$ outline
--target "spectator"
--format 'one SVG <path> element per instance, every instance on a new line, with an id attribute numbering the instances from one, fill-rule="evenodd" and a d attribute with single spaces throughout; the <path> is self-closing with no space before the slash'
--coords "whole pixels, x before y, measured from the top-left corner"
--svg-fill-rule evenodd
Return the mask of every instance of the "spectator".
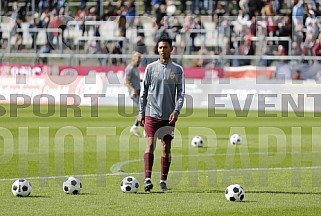
<path id="1" fill-rule="evenodd" d="M 242 10 L 246 13 L 249 13 L 249 7 L 248 3 L 249 5 L 249 0 L 240 0 L 239 2 L 239 6 L 241 9 Z"/>
<path id="2" fill-rule="evenodd" d="M 103 20 L 109 20 L 111 17 L 113 21 L 115 19 L 112 17 L 116 16 L 116 11 L 114 6 L 112 5 L 111 0 L 106 0 L 104 8 Z"/>
<path id="3" fill-rule="evenodd" d="M 228 1 L 227 5 L 226 9 L 227 7 L 227 12 L 228 12 L 230 16 L 238 16 L 238 12 L 239 10 L 237 2 L 239 1 L 236 0 L 231 0 L 233 1 Z"/>
<path id="4" fill-rule="evenodd" d="M 133 50 L 141 54 L 148 54 L 148 50 L 144 40 L 145 40 L 145 38 L 141 36 L 138 36 L 138 38 L 136 44 L 134 46 Z M 148 64 L 148 61 L 146 57 L 143 57 L 141 61 L 141 64 L 145 66 L 146 65 Z"/>
<path id="5" fill-rule="evenodd" d="M 218 17 L 223 16 L 224 16 L 224 15 L 226 12 L 224 8 L 220 2 L 219 4 L 218 2 L 217 7 L 215 10 L 215 14 L 219 15 L 218 16 Z"/>
<path id="6" fill-rule="evenodd" d="M 153 1 L 149 0 L 143 0 L 144 8 L 144 15 L 147 16 L 151 14 L 152 5 L 151 2 Z"/>
<path id="7" fill-rule="evenodd" d="M 42 28 L 47 28 L 48 24 L 49 26 L 50 19 L 50 15 L 49 8 L 45 8 L 41 15 L 40 16 L 39 26 Z"/>
<path id="8" fill-rule="evenodd" d="M 181 14 L 185 14 L 186 12 L 186 4 L 187 0 L 181 0 L 180 3 L 180 12 Z"/>
<path id="9" fill-rule="evenodd" d="M 137 36 L 138 38 L 138 36 L 145 37 L 144 28 L 144 27 L 139 17 L 136 17 L 134 21 L 134 26 L 136 26 Z"/>
<path id="10" fill-rule="evenodd" d="M 17 37 L 15 39 L 15 49 L 19 50 L 22 46 L 23 38 L 23 32 L 21 26 L 21 20 L 17 19 L 15 19 L 13 26 L 10 32 L 10 38 L 15 37 L 13 36 Z"/>
<path id="11" fill-rule="evenodd" d="M 198 15 L 203 14 L 201 15 L 205 14 L 206 8 L 208 8 L 209 4 L 209 1 L 207 0 L 192 0 L 192 14 L 196 14 Z"/>
<path id="12" fill-rule="evenodd" d="M 2 33 L 1 24 L 0 27 L 0 48 L 2 48 L 3 41 L 2 40 Z"/>
<path id="13" fill-rule="evenodd" d="M 126 8 L 123 0 L 117 0 L 115 8 L 115 11 L 117 16 L 124 15 L 125 10 Z"/>
<path id="14" fill-rule="evenodd" d="M 127 30 L 126 26 L 127 28 L 126 23 L 126 16 L 122 15 L 120 16 L 119 16 L 117 21 L 118 25 L 118 34 L 119 32 L 118 36 L 124 38 L 126 38 L 126 30 Z M 122 49 L 123 46 L 123 41 L 119 41 L 121 42 L 119 44 Z"/>
<path id="15" fill-rule="evenodd" d="M 165 17 L 167 15 L 166 12 L 166 5 L 164 4 L 160 4 L 158 8 L 155 11 L 156 20 L 156 24 L 158 27 L 158 29 L 161 25 L 161 22 L 164 16 Z"/>
<path id="16" fill-rule="evenodd" d="M 312 52 L 314 56 L 321 56 L 321 32 L 316 40 L 314 45 L 312 49 Z M 318 62 L 320 63 L 321 61 L 319 60 Z"/>
<path id="17" fill-rule="evenodd" d="M 271 16 L 275 13 L 273 13 L 273 7 L 272 2 L 273 1 L 269 0 L 266 5 L 264 5 L 261 11 L 261 13 L 266 15 L 267 16 Z"/>
<path id="18" fill-rule="evenodd" d="M 40 55 L 42 54 L 46 54 L 51 53 L 51 45 L 47 42 L 45 46 L 40 49 L 39 53 Z M 48 64 L 48 57 L 40 56 L 39 55 L 38 63 L 41 64 Z"/>
<path id="19" fill-rule="evenodd" d="M 66 1 L 68 0 L 56 0 L 56 4 L 55 2 L 57 10 L 58 12 L 61 8 L 65 8 L 66 6 L 67 1 L 66 3 Z"/>
<path id="20" fill-rule="evenodd" d="M 113 43 L 112 46 L 111 50 L 111 54 L 122 54 L 121 46 L 120 46 L 119 42 L 115 42 L 117 43 Z M 112 65 L 114 65 L 118 66 L 122 64 L 122 58 L 116 57 L 117 58 L 112 58 L 111 61 Z"/>
<path id="21" fill-rule="evenodd" d="M 81 0 L 80 7 L 82 9 L 86 8 L 87 6 L 87 1 L 89 0 Z"/>
<path id="22" fill-rule="evenodd" d="M 195 17 L 192 26 L 192 30 L 190 34 L 191 41 L 191 45 L 190 50 L 192 51 L 196 51 L 195 40 L 197 36 L 198 38 L 199 36 L 201 45 L 204 45 L 205 43 L 205 34 L 206 36 L 205 28 L 202 22 L 201 21 L 200 17 Z"/>
<path id="23" fill-rule="evenodd" d="M 255 50 L 253 40 L 252 42 L 251 35 L 249 34 L 247 34 L 243 37 L 245 38 L 243 44 L 242 43 L 239 49 L 239 54 L 242 55 L 246 56 L 253 55 L 255 54 Z M 251 60 L 249 59 L 244 59 L 241 61 L 241 65 L 249 65 L 251 64 Z"/>
<path id="24" fill-rule="evenodd" d="M 314 45 L 315 41 L 313 37 L 313 32 L 310 31 L 306 33 L 306 38 L 303 45 L 304 45 L 305 53 L 305 55 L 310 56 L 312 56 L 312 49 Z"/>
<path id="25" fill-rule="evenodd" d="M 302 80 L 301 75 L 301 71 L 299 70 L 297 70 L 293 72 L 291 76 L 292 80 Z"/>
<path id="26" fill-rule="evenodd" d="M 40 0 L 38 6 L 40 15 L 41 14 L 46 10 L 44 9 L 49 8 L 49 4 L 48 0 Z"/>
<path id="27" fill-rule="evenodd" d="M 195 67 L 204 67 L 211 62 L 211 60 L 207 58 L 204 57 L 204 55 L 208 55 L 210 54 L 206 47 L 204 46 L 206 45 L 201 45 L 201 46 L 197 53 L 198 57 L 198 58 L 193 60 L 193 62 L 192 66 Z"/>
<path id="28" fill-rule="evenodd" d="M 172 0 L 166 0 L 166 15 L 169 16 L 175 16 L 176 12 L 176 6 Z"/>
<path id="29" fill-rule="evenodd" d="M 294 24 L 295 25 L 299 24 L 298 23 L 303 21 L 304 11 L 304 2 L 303 0 L 299 0 L 297 4 L 295 5 L 294 6 L 292 10 L 292 16 Z"/>
<path id="30" fill-rule="evenodd" d="M 29 24 L 28 29 L 30 30 L 29 33 L 32 39 L 32 43 L 31 48 L 34 49 L 36 48 L 36 44 L 37 40 L 38 32 L 33 29 L 39 28 L 38 15 L 39 14 L 35 14 L 35 15 L 31 20 Z"/>
<path id="31" fill-rule="evenodd" d="M 125 14 L 127 21 L 127 27 L 133 25 L 136 14 L 136 11 L 135 4 L 134 0 L 130 0 L 127 5 Z"/>

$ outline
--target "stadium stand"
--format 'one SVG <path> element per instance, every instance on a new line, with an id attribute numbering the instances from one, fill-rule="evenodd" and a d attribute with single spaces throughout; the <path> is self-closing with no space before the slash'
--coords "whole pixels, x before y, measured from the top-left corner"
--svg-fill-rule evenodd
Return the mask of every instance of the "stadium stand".
<path id="1" fill-rule="evenodd" d="M 137 49 L 137 43 L 143 43 L 145 47 L 144 59 L 149 55 L 153 58 L 155 42 L 160 35 L 165 33 L 172 37 L 177 55 L 187 60 L 181 63 L 190 67 L 192 61 L 187 59 L 204 58 L 217 60 L 219 55 L 224 65 L 233 66 L 251 65 L 268 66 L 277 64 L 279 59 L 293 62 L 293 55 L 302 59 L 297 61 L 311 63 L 318 60 L 320 43 L 319 36 L 321 24 L 321 8 L 320 1 L 310 0 L 252 0 L 244 1 L 240 0 L 162 1 L 128 1 L 118 0 L 77 1 L 57 0 L 53 1 L 41 0 L 28 0 L 11 2 L 1 1 L 1 22 L 0 26 L 1 38 L 1 50 L 4 54 L 29 53 L 37 54 L 48 42 L 53 48 L 51 53 L 73 53 L 88 54 L 88 48 L 93 48 L 97 50 L 91 54 L 121 54 L 123 59 L 121 64 L 125 64 L 133 49 Z M 121 21 L 126 17 L 125 22 Z M 33 37 L 35 41 L 33 46 Z"/>

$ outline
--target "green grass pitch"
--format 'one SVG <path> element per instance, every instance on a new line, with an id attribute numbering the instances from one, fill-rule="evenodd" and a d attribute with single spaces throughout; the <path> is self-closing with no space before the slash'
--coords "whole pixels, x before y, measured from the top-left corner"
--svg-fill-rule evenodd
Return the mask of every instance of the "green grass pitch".
<path id="1" fill-rule="evenodd" d="M 82 107 L 80 117 L 74 117 L 73 109 L 69 109 L 65 118 L 64 107 L 30 107 L 18 110 L 16 118 L 9 106 L 2 106 L 7 112 L 0 117 L 0 215 L 262 215 L 321 215 L 321 185 L 321 124 L 320 117 L 315 117 L 313 113 L 305 113 L 303 117 L 297 117 L 294 112 L 285 117 L 279 112 L 273 112 L 278 117 L 268 117 L 252 111 L 247 117 L 237 117 L 234 111 L 218 110 L 227 117 L 209 117 L 207 110 L 196 109 L 189 112 L 183 112 L 177 123 L 172 150 L 172 164 L 168 181 L 169 190 L 165 193 L 159 193 L 158 188 L 160 165 L 160 150 L 159 141 L 155 154 L 154 170 L 152 178 L 155 187 L 152 193 L 146 195 L 143 191 L 143 154 L 146 140 L 130 135 L 129 130 L 134 120 L 131 109 L 122 110 L 115 107 L 98 107 L 98 114 L 89 107 Z M 11 192 L 11 186 L 15 178 L 28 177 L 33 187 L 30 197 L 24 198 L 14 197 Z M 76 176 L 82 180 L 83 188 L 79 195 L 67 195 L 62 192 L 62 183 L 66 176 Z M 225 199 L 224 192 L 227 186 L 236 182 L 245 188 L 245 200 L 239 203 L 230 202 Z M 138 179 L 141 185 L 138 194 L 121 193 L 120 182 L 126 175 L 132 175 Z M 206 145 L 202 148 L 193 148 L 189 142 L 196 134 L 204 138 Z M 242 134 L 243 144 L 236 146 L 229 144 L 229 136 L 234 133 Z"/>

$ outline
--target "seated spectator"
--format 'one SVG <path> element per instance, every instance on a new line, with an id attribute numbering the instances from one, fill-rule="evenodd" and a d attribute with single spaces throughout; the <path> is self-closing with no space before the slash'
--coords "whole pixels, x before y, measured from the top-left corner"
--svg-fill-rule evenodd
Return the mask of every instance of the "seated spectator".
<path id="1" fill-rule="evenodd" d="M 66 6 L 67 0 L 57 0 L 56 4 L 55 2 L 57 10 L 58 11 L 60 11 L 61 8 L 65 8 Z"/>
<path id="2" fill-rule="evenodd" d="M 118 25 L 118 31 L 119 35 L 118 36 L 122 37 L 126 37 L 126 32 L 127 28 L 126 23 L 126 16 L 122 15 L 120 16 L 119 16 L 117 21 Z M 121 49 L 123 46 L 123 41 L 121 41 L 119 45 L 120 45 Z"/>
<path id="3" fill-rule="evenodd" d="M 302 80 L 301 75 L 301 71 L 299 70 L 295 70 L 297 71 L 293 72 L 291 76 L 292 80 Z"/>
<path id="4" fill-rule="evenodd" d="M 140 36 L 138 36 L 138 39 L 136 43 L 133 48 L 133 50 L 141 54 L 148 54 L 147 46 L 146 45 L 144 39 L 144 37 Z M 141 61 L 141 65 L 145 65 L 144 66 L 148 64 L 148 62 L 146 58 L 147 57 L 143 57 Z"/>
<path id="5" fill-rule="evenodd" d="M 41 13 L 40 17 L 39 26 L 42 28 L 47 28 L 48 24 L 49 26 L 50 19 L 50 15 L 49 8 L 45 8 L 43 12 Z"/>
<path id="6" fill-rule="evenodd" d="M 210 54 L 208 50 L 206 49 L 205 45 L 201 45 L 201 46 L 198 52 L 197 51 L 198 58 L 193 60 L 192 66 L 195 67 L 204 67 L 211 62 L 211 60 L 207 58 L 204 57 L 204 55 L 208 55 Z"/>
<path id="7" fill-rule="evenodd" d="M 46 54 L 51 53 L 51 45 L 48 43 L 46 43 L 46 45 L 40 49 L 39 54 Z M 38 60 L 36 61 L 40 64 L 48 64 L 48 57 L 41 57 L 39 56 Z"/>
<path id="8" fill-rule="evenodd" d="M 244 36 L 244 42 L 240 45 L 239 52 L 240 55 L 246 55 L 244 56 L 254 55 L 255 53 L 255 49 L 253 41 L 252 42 L 251 36 L 252 35 L 248 34 Z M 251 60 L 249 59 L 244 59 L 240 61 L 240 65 L 249 65 L 251 64 Z"/>
<path id="9" fill-rule="evenodd" d="M 115 19 L 112 17 L 116 16 L 116 13 L 115 8 L 112 4 L 112 1 L 110 0 L 106 0 L 104 8 L 103 16 L 103 20 L 109 20 L 111 17 L 113 21 Z"/>
<path id="10" fill-rule="evenodd" d="M 129 0 L 126 8 L 125 11 L 125 16 L 127 20 L 127 26 L 131 26 L 133 25 L 136 14 L 135 2 L 132 0 L 130 0 L 130 2 Z"/>
<path id="11" fill-rule="evenodd" d="M 41 14 L 46 10 L 44 9 L 49 8 L 49 2 L 48 1 L 50 0 L 40 0 L 38 6 L 40 15 Z"/>
<path id="12" fill-rule="evenodd" d="M 0 27 L 0 48 L 3 46 L 1 46 L 3 42 L 2 39 L 2 33 L 1 24 Z"/>
<path id="13" fill-rule="evenodd" d="M 199 37 L 201 42 L 201 45 L 204 45 L 205 43 L 205 34 L 206 36 L 205 28 L 202 22 L 201 21 L 200 17 L 195 17 L 192 26 L 192 32 L 190 34 L 191 41 L 191 45 L 190 50 L 192 51 L 196 51 L 195 41 L 196 37 Z"/>
<path id="14" fill-rule="evenodd" d="M 20 49 L 22 45 L 23 39 L 23 34 L 21 26 L 21 21 L 18 19 L 17 18 L 14 22 L 14 24 L 10 32 L 10 38 L 16 37 L 15 40 L 15 44 L 14 42 L 15 49 Z M 10 44 L 10 41 L 9 42 Z"/>
<path id="15" fill-rule="evenodd" d="M 294 24 L 295 25 L 299 24 L 298 23 L 303 21 L 304 11 L 304 0 L 299 0 L 297 4 L 295 5 L 294 6 L 292 10 L 292 16 Z"/>
<path id="16" fill-rule="evenodd" d="M 176 6 L 172 0 L 166 0 L 166 12 L 167 16 L 175 16 L 176 12 Z"/>
<path id="17" fill-rule="evenodd" d="M 87 1 L 89 0 L 81 0 L 80 8 L 83 9 L 87 7 Z"/>
<path id="18" fill-rule="evenodd" d="M 112 46 L 111 50 L 111 54 L 122 54 L 122 52 L 120 44 L 117 42 L 115 43 L 113 43 Z M 122 58 L 112 58 L 111 61 L 112 65 L 114 65 L 118 66 L 122 64 Z"/>
<path id="19" fill-rule="evenodd" d="M 140 37 L 145 37 L 144 28 L 144 27 L 139 17 L 136 17 L 134 21 L 134 26 L 136 26 L 137 36 L 137 37 L 142 36 Z"/>
<path id="20" fill-rule="evenodd" d="M 30 30 L 29 33 L 32 39 L 32 43 L 31 47 L 32 49 L 36 48 L 36 45 L 38 33 L 37 31 L 34 31 L 34 29 L 39 28 L 38 15 L 39 14 L 35 14 L 35 15 L 31 20 L 29 24 L 28 29 Z"/>

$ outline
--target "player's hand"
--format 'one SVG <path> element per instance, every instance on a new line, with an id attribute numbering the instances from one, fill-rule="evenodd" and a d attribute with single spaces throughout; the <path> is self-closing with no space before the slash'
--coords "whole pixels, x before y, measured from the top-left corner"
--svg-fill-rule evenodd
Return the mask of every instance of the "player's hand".
<path id="1" fill-rule="evenodd" d="M 178 113 L 175 111 L 171 113 L 169 117 L 169 124 L 175 124 L 176 120 L 177 122 L 178 117 Z"/>
<path id="2" fill-rule="evenodd" d="M 138 117 L 138 119 L 137 119 L 140 126 L 144 127 L 145 121 L 145 116 L 144 116 L 141 114 L 139 114 Z"/>
<path id="3" fill-rule="evenodd" d="M 135 98 L 138 97 L 137 91 L 135 90 L 133 90 L 131 94 L 131 98 Z"/>

